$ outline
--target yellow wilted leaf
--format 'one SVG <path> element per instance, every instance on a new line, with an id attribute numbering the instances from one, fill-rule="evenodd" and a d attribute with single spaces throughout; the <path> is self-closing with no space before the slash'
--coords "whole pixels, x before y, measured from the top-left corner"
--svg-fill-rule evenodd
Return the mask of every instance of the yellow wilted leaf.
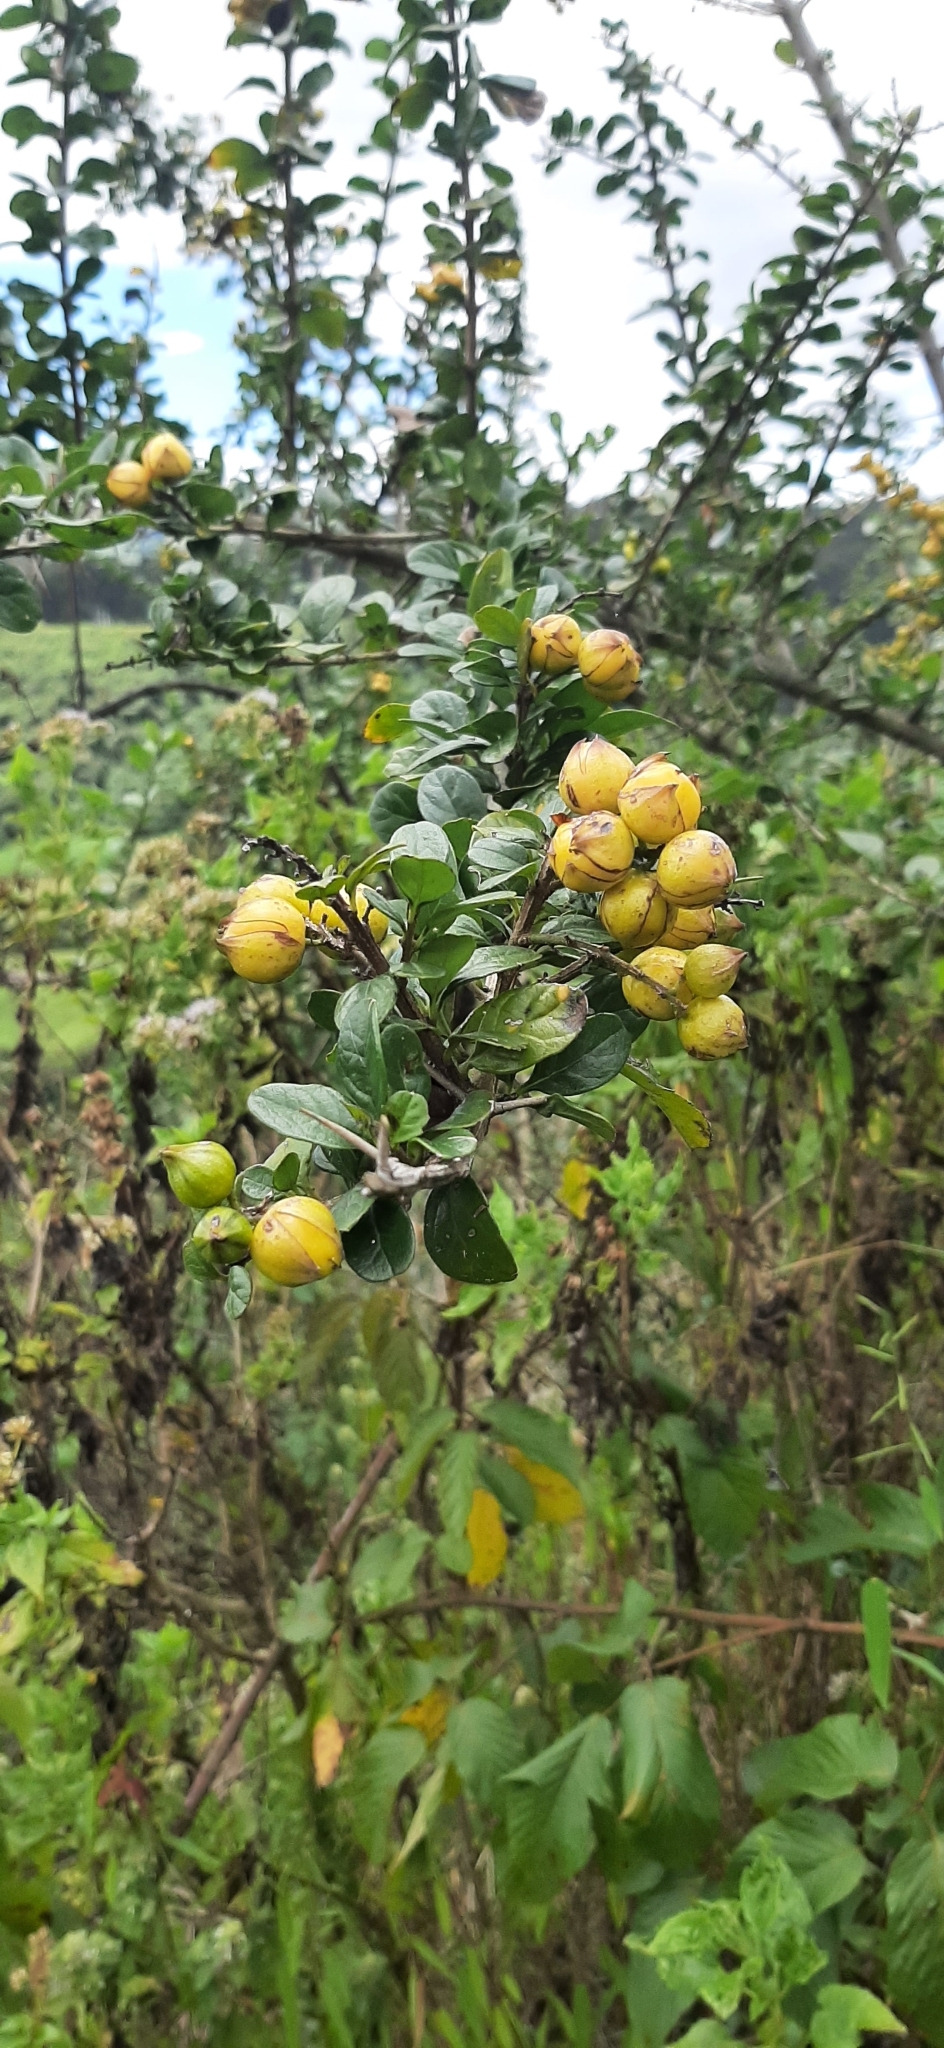
<path id="1" fill-rule="evenodd" d="M 345 1745 L 345 1735 L 335 1714 L 330 1712 L 317 1719 L 312 1732 L 312 1757 L 315 1780 L 318 1787 L 325 1788 L 333 1782 L 338 1772 Z"/>
<path id="2" fill-rule="evenodd" d="M 534 1493 L 536 1520 L 551 1523 L 564 1524 L 583 1517 L 585 1513 L 584 1503 L 578 1490 L 569 1480 L 546 1465 L 532 1461 L 514 1447 L 504 1446 L 504 1456 L 529 1483 Z"/>
<path id="3" fill-rule="evenodd" d="M 466 1576 L 469 1586 L 488 1586 L 499 1576 L 504 1565 L 508 1547 L 507 1536 L 502 1522 L 498 1500 L 489 1490 L 475 1487 L 465 1532 L 472 1549 L 472 1564 Z"/>
<path id="4" fill-rule="evenodd" d="M 565 1163 L 557 1193 L 562 1204 L 581 1222 L 585 1220 L 591 1199 L 591 1181 L 593 1170 L 585 1161 L 571 1157 Z"/>
<path id="5" fill-rule="evenodd" d="M 450 1703 L 449 1695 L 443 1686 L 436 1685 L 419 1702 L 404 1711 L 399 1717 L 401 1722 L 418 1730 L 423 1736 L 429 1746 L 433 1747 L 440 1740 L 446 1729 Z"/>
<path id="6" fill-rule="evenodd" d="M 521 259 L 513 256 L 502 256 L 496 255 L 480 261 L 479 268 L 481 273 L 491 281 L 498 281 L 515 279 L 519 276 L 522 266 Z"/>

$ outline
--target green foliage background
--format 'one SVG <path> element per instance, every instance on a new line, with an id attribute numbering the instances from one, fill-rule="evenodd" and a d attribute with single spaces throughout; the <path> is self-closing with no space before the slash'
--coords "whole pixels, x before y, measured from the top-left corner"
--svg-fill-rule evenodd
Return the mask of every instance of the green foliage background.
<path id="1" fill-rule="evenodd" d="M 546 116 L 535 82 L 483 71 L 474 38 L 508 0 L 401 0 L 399 41 L 369 43 L 379 100 L 360 175 L 334 193 L 327 137 L 346 58 L 332 13 L 238 0 L 231 39 L 274 75 L 257 142 L 164 130 L 99 0 L 30 0 L 0 18 L 22 50 L 3 121 L 28 167 L 10 210 L 27 235 L 0 329 L 0 816 L 0 1415 L 0 2044 L 406 2047 L 856 2045 L 866 2033 L 944 2044 L 944 1417 L 942 1413 L 944 724 L 941 719 L 944 511 L 909 493 L 882 373 L 919 355 L 944 391 L 927 296 L 941 275 L 943 225 L 911 123 L 837 114 L 790 0 L 777 56 L 804 67 L 836 132 L 841 162 L 822 188 L 797 181 L 797 231 L 727 333 L 712 321 L 709 274 L 683 243 L 692 167 L 673 98 L 613 24 L 598 108 L 553 112 L 542 133 L 549 175 L 564 178 L 574 149 L 598 159 L 598 197 L 649 229 L 667 370 L 666 433 L 606 506 L 573 506 L 586 447 L 539 466 L 521 424 L 529 367 L 522 233 L 501 128 Z M 696 1069 L 661 1024 L 598 1085 L 571 1067 L 552 1098 L 502 1111 L 529 1088 L 498 1068 L 474 1166 L 489 1206 L 479 1242 L 511 1248 L 517 1277 L 445 1277 L 420 1239 L 414 1264 L 235 1302 L 183 1261 L 188 1221 L 166 1186 L 160 1146 L 213 1133 L 248 1172 L 273 1153 L 255 1091 L 343 1086 L 328 1024 L 352 955 L 320 946 L 292 982 L 260 989 L 229 974 L 213 936 L 266 839 L 292 849 L 331 893 L 403 823 L 447 828 L 475 943 L 498 944 L 517 998 L 534 976 L 506 947 L 538 878 L 557 769 L 574 734 L 595 729 L 694 771 L 747 879 L 749 1055 Z M 240 288 L 241 409 L 233 440 L 139 513 L 114 510 L 104 477 L 167 420 L 147 355 L 152 285 L 135 286 L 126 332 L 89 341 L 92 293 L 115 210 L 143 200 L 183 209 L 192 257 L 223 251 Z M 643 692 L 608 714 L 571 679 L 535 698 L 517 688 L 512 650 L 528 612 L 558 603 L 630 633 L 645 657 Z M 376 338 L 398 202 L 434 174 L 426 215 L 430 268 L 394 357 Z M 451 904 L 443 930 L 413 919 L 418 975 L 450 1051 L 469 1016 Z M 81 565 L 99 560 L 140 578 L 147 626 L 82 626 Z M 500 1577 L 471 1586 L 467 1522 L 475 1486 L 495 1493 L 509 1545 Z M 619 1015 L 589 971 L 572 905 L 539 928 L 555 974 L 573 954 L 595 1018 Z M 271 1676 L 197 1804 L 198 1773 L 248 1680 Z M 39 625 L 36 560 L 76 593 L 73 627 Z M 384 1042 L 377 1105 L 427 1103 Z M 324 1546 L 370 1470 L 377 1482 L 336 1551 Z M 380 902 L 396 894 L 387 857 L 365 873 Z"/>

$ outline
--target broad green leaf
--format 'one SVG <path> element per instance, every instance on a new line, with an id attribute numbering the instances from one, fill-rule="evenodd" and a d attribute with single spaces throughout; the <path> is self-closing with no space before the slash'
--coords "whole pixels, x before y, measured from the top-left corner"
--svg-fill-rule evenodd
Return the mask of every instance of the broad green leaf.
<path id="1" fill-rule="evenodd" d="M 403 128 L 411 132 L 417 132 L 425 126 L 439 96 L 434 86 L 423 80 L 417 80 L 405 88 L 394 101 L 392 110 Z"/>
<path id="2" fill-rule="evenodd" d="M 810 2023 L 810 2048 L 860 2048 L 862 2033 L 902 2034 L 906 2031 L 904 2024 L 874 1994 L 859 1986 L 831 1984 L 820 1991 L 815 2012 Z"/>
<path id="3" fill-rule="evenodd" d="M 5 1568 L 9 1576 L 18 1580 L 41 1605 L 44 1601 L 48 1539 L 44 1531 L 34 1528 L 9 1545 L 4 1555 Z"/>
<path id="4" fill-rule="evenodd" d="M 501 1442 L 511 1445 L 525 1457 L 560 1474 L 578 1488 L 582 1479 L 581 1462 L 566 1423 L 536 1409 L 509 1400 L 498 1400 L 489 1403 L 478 1410 L 479 1417 L 489 1432 Z"/>
<path id="5" fill-rule="evenodd" d="M 390 1122 L 392 1143 L 396 1146 L 409 1143 L 419 1138 L 427 1126 L 429 1115 L 428 1104 L 423 1096 L 409 1090 L 395 1090 L 387 1099 L 384 1111 Z"/>
<path id="6" fill-rule="evenodd" d="M 345 1260 L 360 1279 L 374 1285 L 385 1284 L 409 1268 L 415 1255 L 415 1236 L 410 1218 L 394 1199 L 381 1197 L 350 1227 L 342 1232 Z"/>
<path id="7" fill-rule="evenodd" d="M 430 1542 L 428 1534 L 411 1522 L 404 1527 L 391 1530 L 371 1539 L 359 1552 L 348 1581 L 348 1585 L 360 1611 L 365 1612 L 395 1604 L 408 1597 L 416 1569 Z"/>
<path id="8" fill-rule="evenodd" d="M 450 1713 L 447 1732 L 440 1755 L 444 1760 L 453 1764 L 464 1786 L 478 1805 L 493 1806 L 500 1781 L 516 1768 L 523 1759 L 524 1742 L 520 1725 L 513 1714 L 487 1698 L 474 1697 L 457 1704 Z"/>
<path id="9" fill-rule="evenodd" d="M 244 1266 L 233 1266 L 227 1275 L 227 1291 L 224 1304 L 224 1312 L 230 1321 L 236 1321 L 244 1314 L 250 1303 L 252 1295 L 252 1280 L 249 1272 Z"/>
<path id="10" fill-rule="evenodd" d="M 275 179 L 278 174 L 278 159 L 271 159 L 250 142 L 239 138 L 228 138 L 215 145 L 207 160 L 209 168 L 214 171 L 230 170 L 234 173 L 237 190 L 245 197 Z"/>
<path id="11" fill-rule="evenodd" d="M 558 1096 L 587 1093 L 606 1084 L 622 1071 L 627 1059 L 630 1039 L 619 1017 L 608 1013 L 589 1016 L 576 1038 L 561 1052 L 539 1063 L 530 1077 L 529 1088 Z"/>
<path id="12" fill-rule="evenodd" d="M 625 1689 L 620 1700 L 620 1722 L 622 1734 L 622 1818 L 641 1825 L 655 1820 L 663 1827 L 670 1816 L 688 1828 L 697 1822 L 705 1829 L 714 1829 L 720 1815 L 720 1797 L 715 1776 L 693 1717 L 688 1686 L 677 1677 L 661 1676 Z"/>
<path id="13" fill-rule="evenodd" d="M 497 1498 L 506 1516 L 525 1527 L 535 1520 L 535 1494 L 527 1479 L 504 1457 L 496 1457 L 483 1450 L 479 1457 L 479 1471 L 482 1482 Z"/>
<path id="14" fill-rule="evenodd" d="M 375 984 L 360 984 L 356 992 L 362 999 L 352 1003 L 345 997 L 338 1006 L 336 1016 L 338 1035 L 331 1065 L 341 1091 L 348 1102 L 374 1117 L 379 1116 L 387 1096 L 389 1086 L 380 1034 L 380 1007 L 373 994 L 363 994 L 364 989 L 372 990 Z"/>
<path id="15" fill-rule="evenodd" d="M 944 1837 L 929 1826 L 926 1832 L 904 1845 L 890 1867 L 885 1890 L 887 1921 L 888 1993 L 900 2011 L 932 2048 L 944 2048 Z"/>
<path id="16" fill-rule="evenodd" d="M 873 1691 L 880 1707 L 886 1712 L 889 1703 L 892 1665 L 892 1641 L 890 1607 L 888 1589 L 883 1580 L 872 1577 L 864 1583 L 861 1593 L 861 1611 L 864 1630 L 866 1654 Z"/>
<path id="17" fill-rule="evenodd" d="M 584 1867 L 594 1849 L 593 1806 L 608 1808 L 612 1803 L 609 1769 L 614 1739 L 609 1723 L 602 1715 L 593 1715 L 506 1776 L 502 1785 L 507 1794 L 507 1822 L 510 1857 L 522 1883 L 534 1894 L 545 1897 Z"/>
<path id="18" fill-rule="evenodd" d="M 324 1579 L 312 1584 L 304 1583 L 299 1587 L 292 1600 L 282 1604 L 279 1616 L 279 1633 L 283 1640 L 295 1644 L 309 1643 L 317 1647 L 327 1641 L 334 1629 L 335 1622 L 329 1610 L 329 1602 L 332 1591 L 331 1580 Z"/>
<path id="19" fill-rule="evenodd" d="M 532 949 L 508 945 L 476 946 L 463 965 L 452 978 L 458 981 L 483 980 L 493 974 L 533 963 L 534 955 Z"/>
<path id="20" fill-rule="evenodd" d="M 372 799 L 369 812 L 369 820 L 372 830 L 380 841 L 385 841 L 391 838 L 401 826 L 418 820 L 419 812 L 416 792 L 412 785 L 402 781 L 394 781 L 379 788 Z"/>
<path id="21" fill-rule="evenodd" d="M 826 1807 L 790 1807 L 750 1831 L 737 1848 L 735 1865 L 755 1854 L 763 1842 L 786 1862 L 805 1890 L 815 1917 L 846 1899 L 869 1873 L 870 1866 L 847 1819 Z"/>
<path id="22" fill-rule="evenodd" d="M 487 807 L 485 794 L 473 775 L 460 767 L 446 765 L 431 771 L 420 780 L 416 797 L 422 819 L 441 825 L 460 819 L 477 820 L 485 814 Z"/>
<path id="23" fill-rule="evenodd" d="M 516 1279 L 518 1269 L 515 1259 L 493 1220 L 481 1191 L 470 1178 L 462 1178 L 433 1189 L 428 1197 L 424 1222 L 424 1240 L 427 1254 L 443 1273 L 458 1280 L 497 1284 Z"/>
<path id="24" fill-rule="evenodd" d="M 0 561 L 0 630 L 21 634 L 31 633 L 39 622 L 41 615 L 40 605 L 34 589 L 10 563 Z"/>
<path id="25" fill-rule="evenodd" d="M 440 1515 L 445 1531 L 452 1536 L 464 1536 L 478 1475 L 479 1439 L 476 1431 L 453 1431 L 445 1445 L 437 1465 L 437 1495 Z"/>
<path id="26" fill-rule="evenodd" d="M 385 1860 L 389 1827 L 396 1794 L 405 1777 L 420 1766 L 426 1756 L 426 1745 L 419 1731 L 406 1727 L 383 1728 L 371 1738 L 356 1759 L 351 1777 L 351 1793 L 354 1833 L 372 1864 L 379 1865 Z"/>
<path id="27" fill-rule="evenodd" d="M 445 541 L 422 542 L 407 551 L 406 561 L 408 569 L 415 575 L 428 578 L 434 578 L 441 583 L 459 581 L 460 559 L 452 543 Z"/>
<path id="28" fill-rule="evenodd" d="M 94 92 L 105 96 L 126 94 L 132 91 L 138 77 L 138 64 L 132 57 L 107 48 L 98 48 L 88 56 L 86 67 L 87 78 Z"/>
<path id="29" fill-rule="evenodd" d="M 333 575 L 324 577 L 309 586 L 299 605 L 299 616 L 306 635 L 313 643 L 322 644 L 330 639 L 340 621 L 353 602 L 356 592 L 356 580 L 348 575 Z"/>
<path id="30" fill-rule="evenodd" d="M 830 1715 L 805 1734 L 781 1738 L 755 1749 L 744 1764 L 742 1775 L 745 1788 L 761 1808 L 775 1809 L 789 1799 L 803 1796 L 830 1802 L 848 1797 L 862 1785 L 881 1790 L 893 1783 L 898 1767 L 898 1751 L 894 1740 L 875 1719 L 864 1722 L 852 1714 Z"/>
<path id="31" fill-rule="evenodd" d="M 455 857 L 449 842 L 440 826 L 425 821 L 398 827 L 391 840 L 391 872 L 396 889 L 414 906 L 435 901 L 447 894 L 455 887 L 457 872 Z"/>
<path id="32" fill-rule="evenodd" d="M 343 1142 L 320 1120 L 325 1117 L 347 1130 L 356 1131 L 354 1118 L 339 1094 L 331 1088 L 274 1082 L 252 1091 L 246 1107 L 260 1123 L 284 1136 L 318 1144 L 326 1151 L 337 1151 Z"/>
<path id="33" fill-rule="evenodd" d="M 690 1149 L 708 1149 L 711 1143 L 711 1127 L 706 1117 L 696 1106 L 674 1091 L 656 1080 L 644 1066 L 634 1060 L 629 1060 L 624 1068 L 625 1074 L 662 1112 Z"/>
<path id="34" fill-rule="evenodd" d="M 507 648 L 516 649 L 521 628 L 519 622 L 512 611 L 493 605 L 485 605 L 475 615 L 475 624 L 484 636 Z"/>
<path id="35" fill-rule="evenodd" d="M 565 1048 L 582 1030 L 587 1014 L 586 996 L 568 987 L 564 991 L 547 984 L 535 984 L 494 997 L 471 1014 L 459 1033 L 467 1057 L 477 1066 L 487 1071 L 514 1073 L 523 1071 Z"/>
<path id="36" fill-rule="evenodd" d="M 514 585 L 514 567 L 511 555 L 504 547 L 489 552 L 479 564 L 468 593 L 468 611 L 473 618 L 482 607 L 496 605 L 498 601 Z"/>

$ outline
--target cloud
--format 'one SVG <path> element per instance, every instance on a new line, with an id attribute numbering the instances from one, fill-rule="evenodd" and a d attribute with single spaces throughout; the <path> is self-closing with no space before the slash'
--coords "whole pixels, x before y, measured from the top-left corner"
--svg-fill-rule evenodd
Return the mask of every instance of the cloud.
<path id="1" fill-rule="evenodd" d="M 205 348 L 205 340 L 201 335 L 186 329 L 167 330 L 155 338 L 157 346 L 170 357 L 185 357 L 197 354 Z"/>

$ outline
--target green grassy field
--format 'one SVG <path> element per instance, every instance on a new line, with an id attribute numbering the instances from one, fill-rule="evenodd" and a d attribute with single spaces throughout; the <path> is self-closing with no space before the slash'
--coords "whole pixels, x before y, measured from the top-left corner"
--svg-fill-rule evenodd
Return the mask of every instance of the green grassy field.
<path id="1" fill-rule="evenodd" d="M 0 723 L 17 720 L 30 723 L 75 703 L 75 667 L 72 627 L 42 624 L 29 636 L 0 631 Z M 81 634 L 90 708 L 132 684 L 132 671 L 107 672 L 107 664 L 124 662 L 139 651 L 142 627 L 126 624 L 82 624 Z"/>

